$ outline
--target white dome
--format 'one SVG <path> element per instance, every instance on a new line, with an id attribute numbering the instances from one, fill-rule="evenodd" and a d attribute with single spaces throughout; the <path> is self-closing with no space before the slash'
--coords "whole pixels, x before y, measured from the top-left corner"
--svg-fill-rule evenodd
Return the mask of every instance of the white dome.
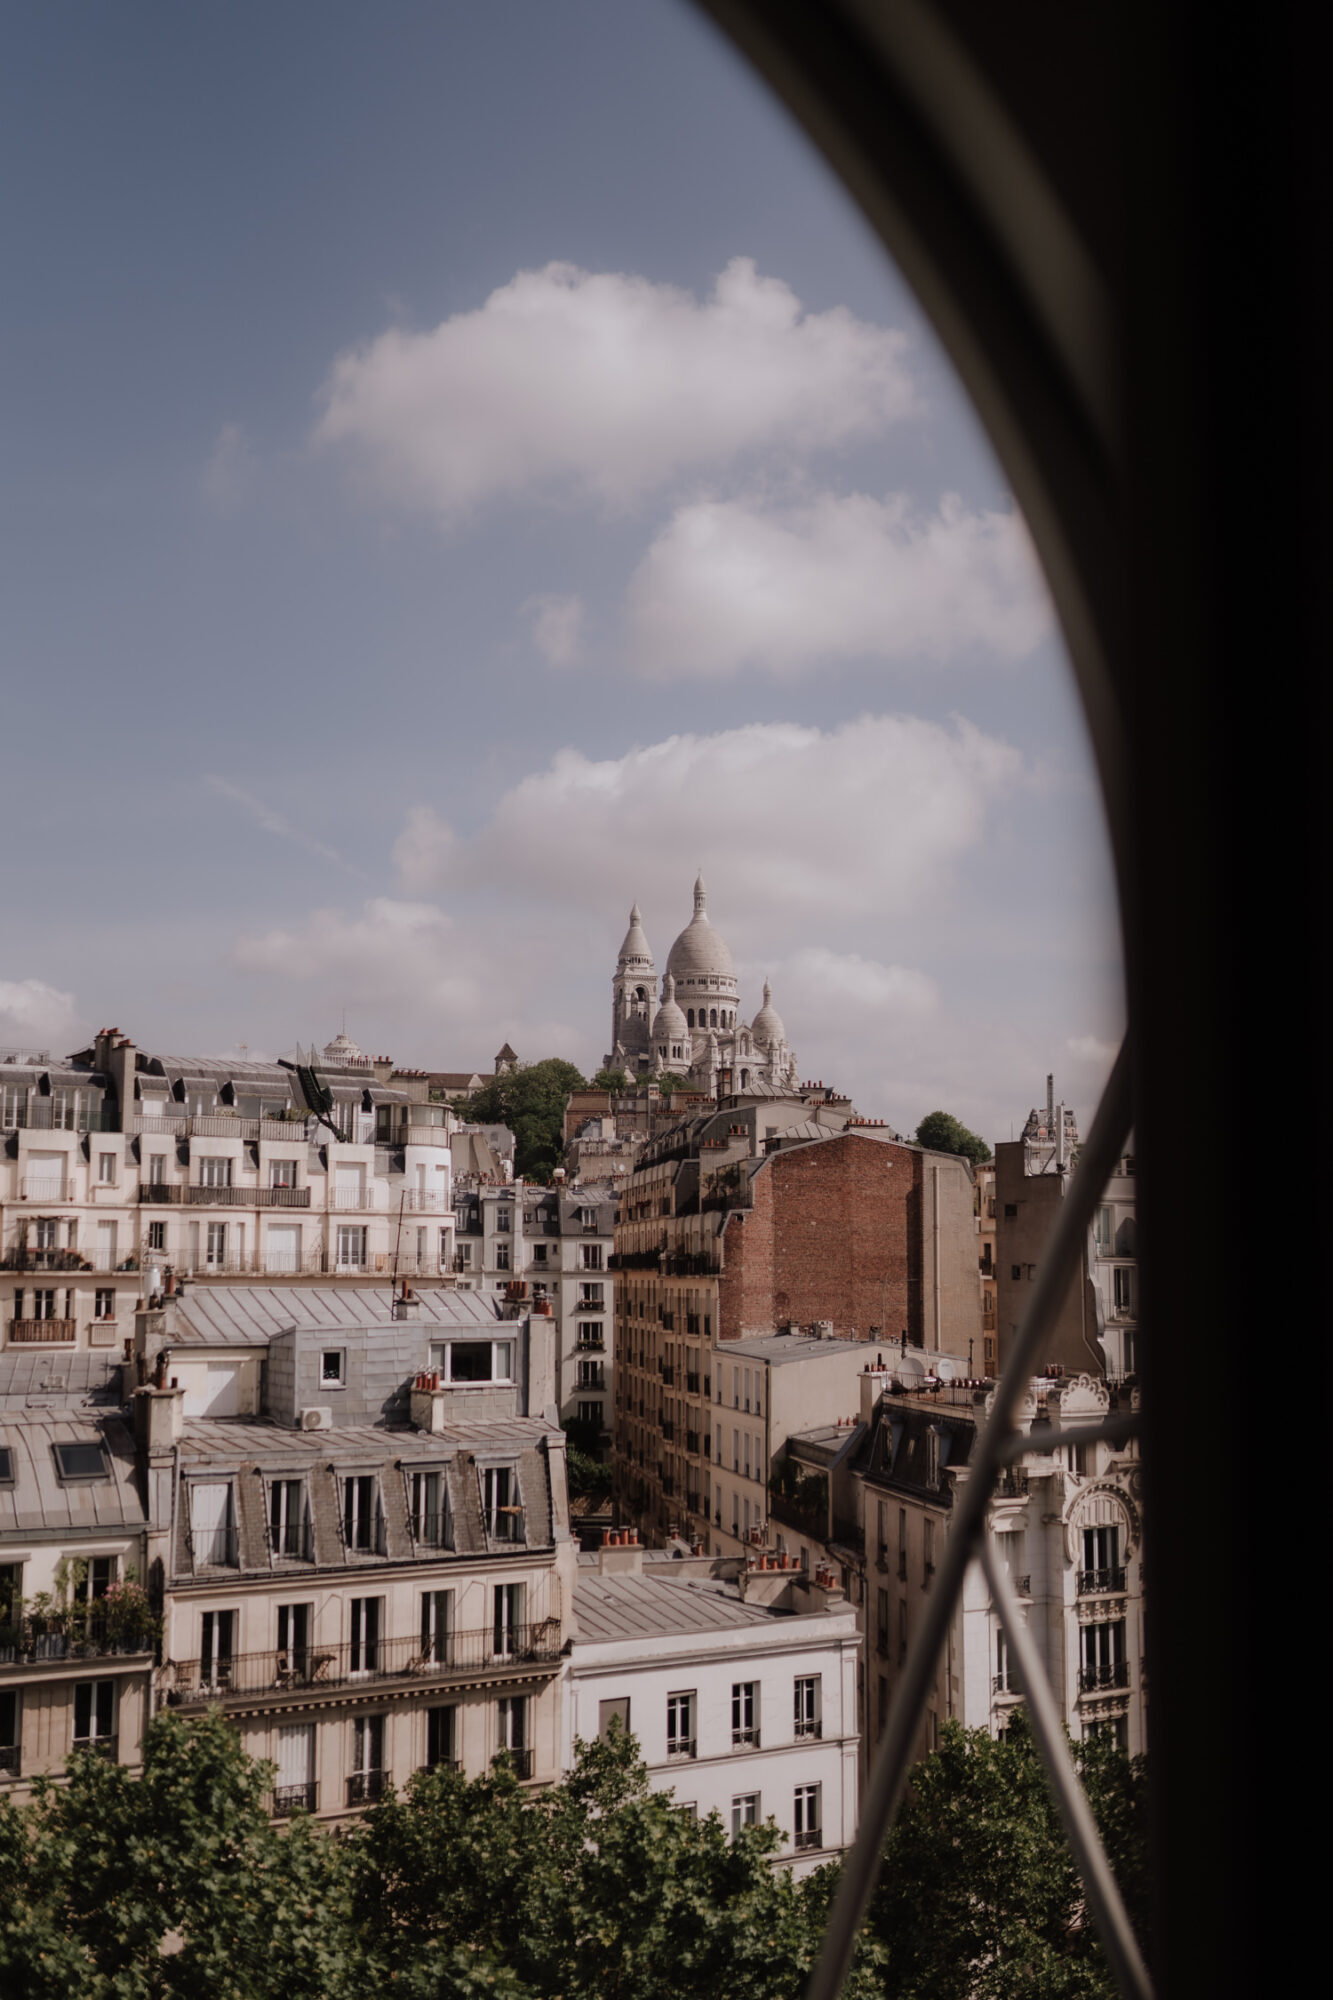
<path id="1" fill-rule="evenodd" d="M 654 1020 L 652 1028 L 652 1038 L 654 1042 L 683 1041 L 690 1033 L 685 1015 L 674 999 L 674 980 L 669 972 L 664 983 L 662 1003 Z"/>
<path id="2" fill-rule="evenodd" d="M 733 994 L 736 989 L 736 973 L 731 954 L 725 942 L 710 924 L 706 912 L 706 887 L 700 874 L 694 889 L 694 914 L 690 923 L 673 943 L 667 962 L 667 972 L 680 984 L 695 985 L 713 979 L 725 981 Z"/>
<path id="3" fill-rule="evenodd" d="M 751 1029 L 753 1037 L 773 1045 L 785 1041 L 785 1027 L 771 1000 L 771 985 L 766 979 L 763 990 L 763 1005 L 755 1017 Z"/>

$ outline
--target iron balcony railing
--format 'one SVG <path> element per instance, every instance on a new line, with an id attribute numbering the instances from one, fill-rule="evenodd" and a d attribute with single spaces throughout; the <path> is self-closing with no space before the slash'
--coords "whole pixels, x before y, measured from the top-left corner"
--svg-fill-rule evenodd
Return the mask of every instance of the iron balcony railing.
<path id="1" fill-rule="evenodd" d="M 1077 1589 L 1079 1595 L 1107 1592 L 1124 1592 L 1126 1588 L 1126 1568 L 1121 1566 L 1081 1570 L 1078 1572 Z"/>
<path id="2" fill-rule="evenodd" d="M 347 1805 L 352 1807 L 376 1803 L 382 1799 L 386 1785 L 386 1774 L 382 1769 L 355 1772 L 347 1779 Z"/>
<path id="3" fill-rule="evenodd" d="M 319 1784 L 315 1781 L 304 1783 L 275 1786 L 272 1797 L 272 1812 L 275 1817 L 284 1817 L 298 1811 L 314 1812 L 318 1809 L 319 1795 Z"/>
<path id="4" fill-rule="evenodd" d="M 187 1205 L 264 1208 L 308 1209 L 311 1204 L 311 1189 L 307 1187 L 260 1187 L 191 1184 L 184 1189 Z"/>
<path id="5" fill-rule="evenodd" d="M 755 1749 L 760 1748 L 760 1731 L 758 1726 L 748 1727 L 732 1728 L 731 1737 L 733 1747 L 747 1747 Z"/>
<path id="6" fill-rule="evenodd" d="M 797 1740 L 822 1739 L 822 1720 L 797 1720 L 794 1726 L 794 1736 Z"/>
<path id="7" fill-rule="evenodd" d="M 1127 1660 L 1121 1660 L 1081 1666 L 1078 1675 L 1078 1692 L 1085 1693 L 1105 1689 L 1127 1688 L 1129 1684 L 1129 1664 Z"/>
<path id="8" fill-rule="evenodd" d="M 99 1757 L 112 1763 L 118 1762 L 118 1739 L 115 1735 L 100 1736 L 75 1737 L 72 1742 L 73 1751 L 82 1752 Z"/>
<path id="9" fill-rule="evenodd" d="M 21 1773 L 21 1752 L 19 1744 L 0 1745 L 0 1772 L 17 1778 Z"/>
<path id="10" fill-rule="evenodd" d="M 667 1755 L 669 1760 L 684 1760 L 697 1758 L 697 1739 L 693 1736 L 686 1738 L 668 1738 Z"/>
<path id="11" fill-rule="evenodd" d="M 64 1615 L 58 1629 L 41 1617 L 25 1618 L 9 1626 L 7 1640 L 0 1643 L 0 1665 L 34 1665 L 62 1663 L 84 1658 L 133 1657 L 150 1655 L 156 1645 L 154 1625 L 129 1623 L 114 1632 L 108 1632 L 105 1617 L 81 1614 L 87 1607 L 78 1605 Z"/>
<path id="12" fill-rule="evenodd" d="M 310 1644 L 247 1654 L 170 1662 L 161 1670 L 168 1701 L 173 1706 L 196 1706 L 222 1699 L 390 1681 L 442 1681 L 483 1671 L 498 1675 L 535 1664 L 558 1663 L 562 1640 L 558 1618 L 502 1628 L 458 1631 L 423 1641 L 419 1634 L 392 1639 L 367 1637 L 357 1642 L 327 1645 Z"/>
<path id="13" fill-rule="evenodd" d="M 822 1829 L 815 1828 L 796 1833 L 794 1837 L 794 1846 L 796 1851 L 815 1850 L 822 1846 Z"/>

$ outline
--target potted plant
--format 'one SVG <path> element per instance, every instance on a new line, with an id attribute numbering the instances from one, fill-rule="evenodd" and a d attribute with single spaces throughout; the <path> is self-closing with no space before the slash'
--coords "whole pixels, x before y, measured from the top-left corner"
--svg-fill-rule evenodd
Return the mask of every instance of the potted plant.
<path id="1" fill-rule="evenodd" d="M 40 1592 L 31 1600 L 30 1617 L 34 1656 L 38 1659 L 59 1659 L 65 1657 L 68 1649 L 67 1609 L 48 1592 Z"/>
<path id="2" fill-rule="evenodd" d="M 161 1623 L 153 1614 L 147 1591 L 130 1570 L 124 1580 L 112 1585 L 100 1603 L 104 1621 L 105 1641 L 109 1650 L 117 1652 L 138 1652 L 152 1650 L 160 1635 Z"/>

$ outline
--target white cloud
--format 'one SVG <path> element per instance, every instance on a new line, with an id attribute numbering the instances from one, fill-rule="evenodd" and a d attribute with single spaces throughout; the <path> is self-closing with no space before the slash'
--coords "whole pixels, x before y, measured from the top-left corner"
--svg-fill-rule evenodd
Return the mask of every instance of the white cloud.
<path id="1" fill-rule="evenodd" d="M 1050 608 L 1024 524 L 1013 512 L 974 512 L 947 495 L 936 514 L 923 517 L 904 496 L 824 495 L 811 502 L 780 507 L 753 501 L 700 501 L 681 507 L 647 551 L 630 583 L 626 602 L 630 660 L 643 672 L 657 676 L 722 675 L 748 666 L 789 677 L 823 661 L 865 657 L 898 661 L 984 653 L 1010 661 L 1030 653 L 1050 628 Z"/>
<path id="2" fill-rule="evenodd" d="M 857 953 L 836 953 L 822 946 L 810 946 L 781 961 L 772 973 L 784 1004 L 813 1017 L 835 1008 L 841 1027 L 861 1032 L 871 1017 L 920 1017 L 934 1013 L 939 1001 L 935 982 L 917 969 L 895 964 L 885 964 Z"/>
<path id="3" fill-rule="evenodd" d="M 1089 1064 L 1109 1074 L 1118 1050 L 1116 1045 L 1090 1034 L 1069 1039 L 1066 1044 L 1067 1049 L 1076 1060 Z"/>
<path id="4" fill-rule="evenodd" d="M 363 872 L 348 862 L 332 847 L 307 834 L 283 815 L 241 787 L 216 774 L 207 774 L 203 780 L 207 788 L 236 807 L 264 831 L 290 842 L 318 858 L 330 861 L 353 876 L 362 876 Z"/>
<path id="5" fill-rule="evenodd" d="M 409 811 L 407 824 L 393 846 L 393 862 L 397 877 L 406 889 L 416 893 L 447 885 L 456 858 L 457 842 L 451 827 L 429 806 L 418 806 Z"/>
<path id="6" fill-rule="evenodd" d="M 201 477 L 201 485 L 206 498 L 221 513 L 232 513 L 245 498 L 256 473 L 257 459 L 251 443 L 241 426 L 228 422 L 221 427 L 212 452 Z"/>
<path id="7" fill-rule="evenodd" d="M 362 347 L 338 358 L 325 385 L 316 441 L 355 449 L 384 498 L 450 517 L 495 497 L 558 493 L 621 504 L 684 475 L 716 470 L 758 450 L 827 450 L 872 437 L 917 407 L 905 363 L 906 335 L 859 320 L 843 307 L 809 314 L 785 282 L 759 276 L 751 259 L 729 262 L 704 302 L 676 287 L 621 273 L 591 273 L 561 262 L 518 274 L 476 310 L 455 315 L 427 333 L 390 328 Z"/>
<path id="8" fill-rule="evenodd" d="M 54 1044 L 58 1051 L 70 1035 L 78 1019 L 73 995 L 34 978 L 16 980 L 0 979 L 0 1041 L 19 1046 Z"/>
<path id="9" fill-rule="evenodd" d="M 867 716 L 832 731 L 790 724 L 756 724 L 710 735 L 679 735 L 601 762 L 568 747 L 504 795 L 468 866 L 478 877 L 534 897 L 602 909 L 618 883 L 626 905 L 636 894 L 645 907 L 679 909 L 698 864 L 726 879 L 726 921 L 744 948 L 759 944 L 769 925 L 785 942 L 793 920 L 839 930 L 863 921 L 872 931 L 892 913 L 920 907 L 942 893 L 958 860 L 977 843 L 991 803 L 1020 778 L 1021 763 L 1014 749 L 959 719 L 950 726 L 893 715 Z"/>
<path id="10" fill-rule="evenodd" d="M 580 597 L 547 595 L 531 600 L 524 608 L 533 612 L 532 633 L 534 643 L 550 665 L 560 667 L 572 664 L 578 656 L 583 618 L 583 605 Z"/>

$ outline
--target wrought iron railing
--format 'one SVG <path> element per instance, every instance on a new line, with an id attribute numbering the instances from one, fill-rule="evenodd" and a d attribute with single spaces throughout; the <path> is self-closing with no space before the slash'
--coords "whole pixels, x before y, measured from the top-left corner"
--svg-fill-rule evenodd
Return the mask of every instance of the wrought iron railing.
<path id="1" fill-rule="evenodd" d="M 312 1782 L 275 1786 L 272 1797 L 272 1812 L 275 1817 L 288 1816 L 297 1811 L 315 1812 L 318 1808 L 319 1792 L 318 1782 Z"/>
<path id="2" fill-rule="evenodd" d="M 1126 1588 L 1126 1568 L 1122 1566 L 1108 1567 L 1078 1571 L 1077 1590 L 1079 1595 L 1092 1594 L 1102 1592 L 1124 1592 Z"/>
<path id="3" fill-rule="evenodd" d="M 1128 1688 L 1130 1676 L 1128 1660 L 1120 1660 L 1081 1666 L 1078 1673 L 1078 1691 L 1084 1693 L 1105 1689 Z"/>
<path id="4" fill-rule="evenodd" d="M 375 1803 L 382 1799 L 386 1786 L 386 1773 L 381 1769 L 356 1772 L 350 1775 L 347 1781 L 347 1805 L 352 1807 Z"/>
<path id="5" fill-rule="evenodd" d="M 366 1637 L 355 1643 L 320 1645 L 313 1643 L 255 1653 L 168 1662 L 160 1674 L 170 1706 L 193 1706 L 227 1698 L 394 1680 L 443 1680 L 484 1670 L 498 1676 L 529 1665 L 555 1663 L 560 1659 L 561 1633 L 558 1618 L 503 1628 L 457 1631 L 422 1641 L 419 1634 L 391 1639 Z"/>

